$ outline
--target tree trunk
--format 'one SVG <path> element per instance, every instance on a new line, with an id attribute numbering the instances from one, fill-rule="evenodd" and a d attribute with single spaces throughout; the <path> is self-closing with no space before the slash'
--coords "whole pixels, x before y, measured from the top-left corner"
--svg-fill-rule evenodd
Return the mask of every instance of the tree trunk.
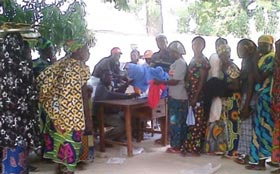
<path id="1" fill-rule="evenodd" d="M 160 33 L 163 33 L 163 21 L 162 8 L 162 4 L 161 0 L 146 0 L 146 31 L 148 35 L 154 36 Z"/>

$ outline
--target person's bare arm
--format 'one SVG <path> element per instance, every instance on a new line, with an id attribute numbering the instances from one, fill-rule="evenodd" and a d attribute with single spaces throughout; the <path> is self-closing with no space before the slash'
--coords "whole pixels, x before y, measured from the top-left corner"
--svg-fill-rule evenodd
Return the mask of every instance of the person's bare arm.
<path id="1" fill-rule="evenodd" d="M 252 99 L 253 95 L 254 85 L 254 78 L 252 74 L 251 73 L 248 77 L 248 84 L 246 93 L 246 97 L 243 107 L 242 105 L 240 116 L 242 120 L 243 120 L 247 119 L 250 115 L 251 110 L 250 109 L 250 103 Z"/>
<path id="2" fill-rule="evenodd" d="M 160 80 L 154 79 L 154 83 L 157 84 L 164 84 L 170 86 L 176 86 L 179 82 L 180 80 L 171 79 L 169 80 Z"/>

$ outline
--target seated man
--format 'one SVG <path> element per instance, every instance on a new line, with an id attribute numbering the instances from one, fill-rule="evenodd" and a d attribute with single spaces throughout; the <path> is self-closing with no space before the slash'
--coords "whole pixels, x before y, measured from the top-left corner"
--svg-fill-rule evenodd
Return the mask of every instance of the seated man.
<path id="1" fill-rule="evenodd" d="M 130 94 L 126 94 L 112 91 L 112 72 L 109 70 L 104 70 L 101 76 L 100 77 L 100 81 L 97 86 L 95 92 L 94 101 L 106 100 L 121 99 L 128 99 L 137 97 L 139 95 L 135 93 Z M 124 117 L 124 113 L 117 109 L 107 108 L 104 109 L 105 115 L 105 119 L 104 121 L 106 126 L 114 127 L 110 131 L 106 132 L 105 136 L 107 140 L 108 139 L 118 141 L 123 140 L 121 139 L 125 137 L 125 128 Z M 98 108 L 98 104 L 95 104 L 94 109 L 96 112 Z"/>

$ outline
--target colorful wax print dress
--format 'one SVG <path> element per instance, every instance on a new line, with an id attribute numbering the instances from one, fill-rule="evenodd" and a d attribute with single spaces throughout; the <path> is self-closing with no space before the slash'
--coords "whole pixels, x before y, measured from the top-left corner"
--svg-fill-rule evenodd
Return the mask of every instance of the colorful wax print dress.
<path id="1" fill-rule="evenodd" d="M 260 159 L 265 159 L 271 157 L 272 143 L 272 137 L 274 126 L 274 122 L 271 115 L 271 93 L 272 81 L 272 77 L 274 66 L 274 52 L 273 52 L 261 57 L 258 63 L 258 68 L 262 73 L 269 72 L 272 74 L 261 83 L 257 83 L 255 87 L 258 96 L 255 115 L 253 119 L 253 138 L 251 143 L 250 150 L 249 159 L 251 163 L 258 163 Z"/>
<path id="2" fill-rule="evenodd" d="M 0 109 L 1 113 L 0 118 L 0 145 L 3 150 L 2 169 L 3 173 L 29 173 L 26 164 L 28 149 L 39 147 L 39 123 L 37 101 L 37 96 L 35 82 L 33 75 L 31 58 L 25 51 L 25 46 L 21 36 L 19 33 L 9 33 L 4 38 L 3 44 L 0 48 Z M 12 164 L 11 159 L 15 159 Z"/>
<path id="3" fill-rule="evenodd" d="M 44 157 L 51 159 L 66 166 L 68 171 L 74 171 L 76 166 L 80 159 L 79 159 L 81 144 L 81 140 L 85 126 L 85 122 L 82 95 L 82 86 L 86 83 L 89 78 L 89 68 L 82 62 L 73 58 L 64 58 L 55 63 L 43 71 L 37 78 L 38 84 L 40 91 L 39 100 L 47 114 L 46 124 L 44 132 L 45 148 Z"/>
<path id="4" fill-rule="evenodd" d="M 204 141 L 206 126 L 206 121 L 204 116 L 203 97 L 203 90 L 201 90 L 198 96 L 198 99 L 195 107 L 193 108 L 195 120 L 195 125 L 189 126 L 188 127 L 187 136 L 183 147 L 183 151 L 185 151 L 189 153 L 200 153 L 202 149 L 202 144 Z M 189 101 L 191 101 L 196 93 L 198 88 L 199 82 L 201 75 L 200 71 L 203 70 L 208 72 L 210 68 L 210 64 L 206 57 L 204 57 L 203 60 L 198 60 L 194 58 L 191 61 L 189 65 L 188 72 L 188 89 Z"/>
<path id="5" fill-rule="evenodd" d="M 272 116 L 274 121 L 274 125 L 273 140 L 272 153 L 271 158 L 272 162 L 279 164 L 280 162 L 280 63 L 278 62 L 276 62 L 280 60 L 275 61 L 273 80 L 272 97 Z"/>
<path id="6" fill-rule="evenodd" d="M 222 99 L 223 101 L 222 115 L 221 117 L 225 119 L 226 123 L 227 143 L 227 154 L 225 155 L 232 157 L 236 157 L 238 156 L 238 152 L 237 152 L 239 140 L 240 122 L 240 118 L 239 118 L 241 102 L 241 96 L 240 92 L 233 92 L 229 97 L 225 97 Z M 236 79 L 240 77 L 240 71 L 238 67 L 232 61 L 232 63 L 227 69 L 224 73 L 224 80 L 226 80 L 228 84 L 229 83 L 234 79 Z"/>

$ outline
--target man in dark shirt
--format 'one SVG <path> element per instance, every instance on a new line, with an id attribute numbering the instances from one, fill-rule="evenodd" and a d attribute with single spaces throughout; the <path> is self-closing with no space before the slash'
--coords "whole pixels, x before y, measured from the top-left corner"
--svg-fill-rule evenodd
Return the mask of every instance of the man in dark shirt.
<path id="1" fill-rule="evenodd" d="M 120 64 L 119 60 L 122 53 L 119 47 L 115 47 L 111 49 L 111 52 L 110 56 L 102 58 L 95 66 L 93 71 L 92 76 L 99 78 L 101 78 L 102 74 L 104 70 L 108 70 L 111 71 L 112 75 L 112 79 L 113 85 L 112 84 L 114 91 L 115 91 L 124 93 L 129 84 L 126 83 L 128 83 L 127 79 L 121 76 L 120 73 Z"/>
<path id="2" fill-rule="evenodd" d="M 167 46 L 168 42 L 166 36 L 162 34 L 159 34 L 156 38 L 156 42 L 159 49 L 159 51 L 154 53 L 151 58 L 151 66 L 154 67 L 161 66 L 165 72 L 169 73 L 170 65 L 176 60 L 171 57 L 170 57 L 169 53 L 167 49 Z"/>
<path id="3" fill-rule="evenodd" d="M 95 66 L 93 71 L 92 75 L 98 78 L 102 78 L 101 77 L 103 70 L 109 70 L 113 73 L 113 77 L 119 75 L 120 70 L 119 68 L 120 64 L 119 60 L 122 53 L 119 47 L 115 47 L 111 49 L 111 53 L 110 56 L 102 58 Z"/>
<path id="4" fill-rule="evenodd" d="M 123 99 L 128 99 L 137 97 L 139 95 L 135 93 L 130 94 L 126 94 L 112 91 L 112 85 L 111 87 L 112 77 L 112 72 L 109 70 L 104 70 L 103 69 L 101 77 L 100 75 L 100 81 L 97 86 L 95 92 L 94 101 L 106 100 Z M 109 126 L 114 128 L 107 132 L 106 132 L 105 136 L 107 140 L 108 139 L 119 141 L 125 136 L 125 127 L 124 114 L 122 111 L 110 108 L 106 108 L 104 109 L 105 113 L 105 126 Z M 98 108 L 98 104 L 95 104 L 94 109 L 96 112 Z"/>

